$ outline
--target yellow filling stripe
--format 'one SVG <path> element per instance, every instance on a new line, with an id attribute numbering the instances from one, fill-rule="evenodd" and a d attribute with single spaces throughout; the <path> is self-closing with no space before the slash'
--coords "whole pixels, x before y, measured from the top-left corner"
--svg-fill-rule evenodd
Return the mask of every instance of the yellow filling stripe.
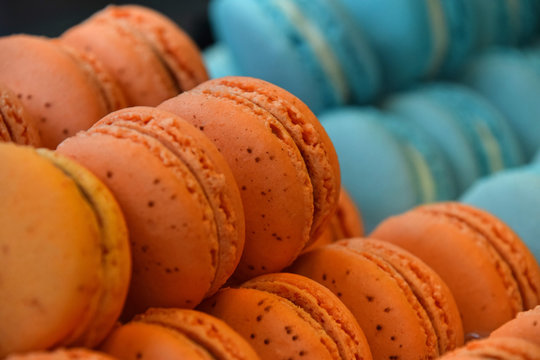
<path id="1" fill-rule="evenodd" d="M 325 41 L 325 37 L 317 26 L 310 22 L 309 20 L 293 2 L 289 0 L 274 0 L 274 3 L 296 27 L 299 32 L 315 53 L 322 66 L 324 72 L 328 77 L 334 89 L 344 101 L 348 99 L 348 88 L 346 79 L 338 60 L 329 44 Z"/>
<path id="2" fill-rule="evenodd" d="M 428 10 L 428 17 L 430 22 L 430 26 L 432 38 L 431 37 L 433 51 L 432 52 L 432 56 L 428 64 L 427 70 L 425 74 L 431 77 L 436 74 L 444 62 L 449 46 L 450 38 L 449 40 L 448 26 L 444 16 L 444 12 L 441 1 L 425 0 L 425 3 Z"/>

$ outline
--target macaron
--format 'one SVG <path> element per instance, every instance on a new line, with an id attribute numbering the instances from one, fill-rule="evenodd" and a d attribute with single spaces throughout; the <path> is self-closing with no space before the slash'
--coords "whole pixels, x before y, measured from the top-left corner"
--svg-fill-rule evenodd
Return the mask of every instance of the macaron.
<path id="1" fill-rule="evenodd" d="M 447 160 L 441 150 L 423 130 L 400 117 L 371 107 L 343 107 L 320 114 L 319 118 L 333 142 L 337 152 L 342 171 L 342 182 L 354 201 L 362 210 L 363 223 L 367 232 L 371 231 L 379 222 L 391 215 L 400 213 L 422 203 L 452 199 L 457 196 L 452 172 Z"/>
<path id="2" fill-rule="evenodd" d="M 131 261 L 127 230 L 121 210 L 112 194 L 105 185 L 79 164 L 45 149 L 39 149 L 7 143 L 0 143 L 0 156 L 2 165 L 0 199 L 3 205 L 0 211 L 0 259 L 2 263 L 0 293 L 3 305 L 0 311 L 0 358 L 12 353 L 44 350 L 61 346 L 76 346 L 93 347 L 103 340 L 120 315 L 127 293 L 131 271 Z"/>
<path id="3" fill-rule="evenodd" d="M 169 308 L 151 308 L 144 313 L 138 315 L 132 320 L 114 329 L 100 347 L 100 350 L 116 358 L 124 360 L 149 359 L 219 359 L 230 360 L 234 359 L 257 360 L 259 357 L 249 343 L 222 320 L 199 311 L 187 309 Z"/>
<path id="4" fill-rule="evenodd" d="M 381 0 L 364 1 L 340 0 L 344 7 L 352 16 L 357 23 L 362 27 L 366 37 L 371 44 L 381 64 L 382 78 L 386 91 L 403 88 L 418 80 L 428 73 L 436 71 L 440 66 L 444 57 L 448 42 L 441 2 L 436 0 L 427 2 L 410 0 L 405 1 L 397 0 Z"/>
<path id="5" fill-rule="evenodd" d="M 516 317 L 493 331 L 489 336 L 490 338 L 501 337 L 516 337 L 535 343 L 540 347 L 540 305 L 532 309 L 518 313 Z"/>
<path id="6" fill-rule="evenodd" d="M 57 152 L 70 157 L 87 167 L 111 189 L 124 212 L 129 230 L 133 259 L 133 275 L 123 317 L 141 312 L 150 307 L 194 307 L 206 296 L 214 292 L 225 282 L 235 269 L 243 249 L 245 232 L 244 213 L 237 183 L 226 161 L 209 139 L 200 131 L 181 118 L 169 112 L 148 107 L 132 107 L 114 112 L 101 119 L 90 129 L 66 140 L 59 145 Z"/>
<path id="7" fill-rule="evenodd" d="M 435 358 L 463 344 L 463 329 L 457 306 L 449 289 L 436 273 L 418 258 L 398 247 L 383 241 L 365 238 L 356 238 L 336 242 L 313 250 L 300 256 L 288 270 L 309 277 L 330 289 L 351 311 L 364 331 L 374 359 Z"/>
<path id="8" fill-rule="evenodd" d="M 338 160 L 332 143 L 319 121 L 306 105 L 286 90 L 262 80 L 248 77 L 227 77 L 208 81 L 161 104 L 158 108 L 176 113 L 201 130 L 212 140 L 228 162 L 239 186 L 246 215 L 246 242 L 242 258 L 234 276 L 239 282 L 263 273 L 278 272 L 291 263 L 305 246 L 316 239 L 332 216 L 338 203 L 340 184 L 340 173 Z"/>
<path id="9" fill-rule="evenodd" d="M 200 309 L 223 320 L 244 337 L 252 346 L 262 359 L 286 359 L 291 358 L 314 359 L 372 359 L 371 353 L 362 330 L 351 313 L 339 299 L 329 290 L 318 283 L 303 276 L 287 273 L 275 273 L 262 275 L 249 280 L 238 287 L 221 289 L 218 293 L 201 304 Z"/>
<path id="10" fill-rule="evenodd" d="M 76 360 L 113 360 L 114 358 L 98 351 L 84 348 L 60 348 L 50 351 L 33 352 L 21 354 L 14 354 L 7 357 L 6 360 Z"/>
<path id="11" fill-rule="evenodd" d="M 154 106 L 165 100 L 193 87 L 199 83 L 205 81 L 208 77 L 200 51 L 190 37 L 171 20 L 164 15 L 147 7 L 133 5 L 115 6 L 111 5 L 98 12 L 85 21 L 69 29 L 60 37 L 61 41 L 82 51 L 93 53 L 116 79 L 124 92 L 129 106 L 142 105 Z"/>
<path id="12" fill-rule="evenodd" d="M 27 111 L 15 94 L 5 86 L 0 83 L 0 141 L 8 142 L 12 142 L 23 145 L 28 145 L 38 147 L 41 145 L 41 140 L 35 120 Z"/>
<path id="13" fill-rule="evenodd" d="M 522 360 L 535 360 L 540 358 L 540 346 L 535 344 L 518 338 L 505 337 L 499 338 L 490 338 L 469 342 L 464 346 L 442 357 L 441 360 L 453 359 L 474 360 L 503 359 Z"/>
<path id="14" fill-rule="evenodd" d="M 4 84 L 14 92 L 28 112 L 35 120 L 44 147 L 53 149 L 64 139 L 78 131 L 87 129 L 104 115 L 125 105 L 123 94 L 108 73 L 94 57 L 80 53 L 53 40 L 43 37 L 28 35 L 13 35 L 0 38 L 0 78 Z"/>
<path id="15" fill-rule="evenodd" d="M 256 0 L 218 0 L 210 3 L 209 15 L 216 39 L 227 46 L 242 75 L 263 79 L 286 89 L 302 100 L 316 113 L 328 108 L 349 103 L 365 103 L 376 98 L 381 85 L 378 62 L 368 43 L 364 38 L 360 26 L 353 22 L 348 13 L 331 1 L 323 0 L 294 0 L 290 1 Z"/>
<path id="16" fill-rule="evenodd" d="M 483 210 L 462 203 L 446 202 L 419 206 L 405 213 L 388 218 L 369 235 L 402 247 L 420 258 L 435 270 L 452 291 L 462 316 L 464 329 L 467 337 L 485 336 L 504 323 L 515 317 L 518 312 L 532 308 L 540 303 L 540 269 L 533 255 L 512 229 L 493 215 Z"/>
<path id="17" fill-rule="evenodd" d="M 515 231 L 535 257 L 540 265 L 540 225 L 534 216 L 528 216 L 523 214 L 536 214 L 540 205 L 540 167 L 530 164 L 530 165 L 512 168 L 478 180 L 458 199 L 462 202 L 486 210 L 499 218 Z"/>
<path id="18" fill-rule="evenodd" d="M 540 124 L 536 121 L 532 121 L 540 111 L 536 95 L 540 90 L 540 67 L 535 66 L 520 50 L 507 48 L 495 48 L 478 55 L 466 66 L 459 80 L 479 92 L 493 104 L 507 119 L 523 148 L 525 161 L 529 161 L 540 147 Z"/>
<path id="19" fill-rule="evenodd" d="M 401 115 L 418 127 L 422 127 L 439 145 L 450 162 L 458 184 L 458 193 L 463 193 L 477 178 L 508 167 L 519 165 L 523 163 L 523 152 L 517 136 L 507 119 L 486 99 L 479 94 L 460 84 L 447 82 L 436 82 L 405 92 L 389 97 L 384 104 L 384 108 L 394 113 Z"/>

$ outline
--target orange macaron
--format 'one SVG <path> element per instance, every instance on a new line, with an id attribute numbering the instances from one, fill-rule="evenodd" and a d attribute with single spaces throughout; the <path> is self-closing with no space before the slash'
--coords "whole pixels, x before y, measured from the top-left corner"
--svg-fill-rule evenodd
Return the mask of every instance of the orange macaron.
<path id="1" fill-rule="evenodd" d="M 87 167 L 109 187 L 116 197 L 125 215 L 130 234 L 133 262 L 133 274 L 124 315 L 129 316 L 151 307 L 194 307 L 205 297 L 216 291 L 231 276 L 239 261 L 244 245 L 244 212 L 237 184 L 226 161 L 209 139 L 200 131 L 178 116 L 163 110 L 147 107 L 124 108 L 108 115 L 99 121 L 90 129 L 66 140 L 58 146 L 57 152 L 69 156 Z"/>
<path id="2" fill-rule="evenodd" d="M 490 360 L 494 359 L 509 360 L 536 360 L 540 359 L 540 345 L 519 338 L 511 337 L 499 337 L 497 338 L 488 338 L 469 342 L 464 346 L 453 351 L 440 358 L 442 360 Z"/>
<path id="3" fill-rule="evenodd" d="M 292 358 L 313 359 L 357 359 L 370 360 L 372 356 L 363 332 L 352 314 L 339 299 L 326 288 L 318 283 L 303 276 L 287 273 L 275 273 L 258 276 L 236 287 L 224 288 L 200 305 L 200 309 L 223 320 L 244 337 L 253 347 L 262 359 L 288 359 Z"/>
<path id="4" fill-rule="evenodd" d="M 153 106 L 208 79 L 201 53 L 189 36 L 172 21 L 158 12 L 146 7 L 134 5 L 115 6 L 111 5 L 98 12 L 85 21 L 69 29 L 60 37 L 61 41 L 82 51 L 94 54 L 117 80 L 125 94 L 129 106 L 142 105 Z"/>
<path id="5" fill-rule="evenodd" d="M 518 313 L 516 317 L 493 331 L 489 336 L 492 337 L 516 337 L 524 339 L 528 341 L 533 342 L 540 346 L 540 305 L 539 305 L 532 309 Z"/>
<path id="6" fill-rule="evenodd" d="M 121 210 L 108 188 L 86 169 L 69 159 L 45 149 L 39 149 L 7 143 L 0 143 L 0 181 L 3 185 L 0 189 L 0 263 L 0 304 L 0 359 L 11 353 L 48 349 L 60 346 L 78 346 L 93 347 L 103 340 L 120 315 L 126 298 L 131 272 L 131 261 L 127 230 Z"/>
<path id="7" fill-rule="evenodd" d="M 112 77 L 94 57 L 77 51 L 48 38 L 28 35 L 13 35 L 0 38 L 0 80 L 15 93 L 27 111 L 34 119 L 44 147 L 54 149 L 59 142 L 81 130 L 85 130 L 106 114 L 125 106 L 125 100 L 123 94 Z"/>
<path id="8" fill-rule="evenodd" d="M 204 132 L 215 144 L 227 160 L 241 190 L 242 199 L 246 213 L 246 244 L 242 258 L 235 274 L 236 280 L 241 281 L 263 273 L 278 272 L 291 263 L 304 247 L 318 237 L 334 213 L 338 201 L 340 185 L 340 176 L 338 160 L 332 143 L 316 117 L 301 101 L 285 90 L 262 80 L 246 77 L 226 77 L 208 81 L 163 103 L 157 107 L 180 115 Z"/>
<path id="9" fill-rule="evenodd" d="M 50 351 L 32 352 L 28 353 L 16 354 L 8 356 L 5 360 L 113 360 L 117 359 L 98 351 L 85 348 L 60 348 Z"/>
<path id="10" fill-rule="evenodd" d="M 350 309 L 363 330 L 375 359 L 432 359 L 463 344 L 464 338 L 462 325 L 457 306 L 449 289 L 437 274 L 417 257 L 389 243 L 369 238 L 357 238 L 340 241 L 314 249 L 301 255 L 288 270 L 308 277 L 327 287 Z"/>
<path id="11" fill-rule="evenodd" d="M 540 303 L 540 268 L 533 255 L 512 229 L 497 218 L 485 211 L 458 202 L 448 202 L 420 206 L 402 214 L 385 219 L 369 236 L 390 242 L 410 251 L 431 266 L 447 284 L 453 293 L 459 308 L 467 337 L 482 337 L 516 316 L 518 312 L 532 308 Z"/>
<path id="12" fill-rule="evenodd" d="M 8 142 L 12 142 L 23 145 L 28 145 L 38 147 L 41 145 L 41 140 L 35 119 L 30 115 L 16 95 L 6 86 L 0 83 L 0 141 Z"/>
<path id="13" fill-rule="evenodd" d="M 231 360 L 259 360 L 258 356 L 248 342 L 222 320 L 202 312 L 194 310 L 173 308 L 151 308 L 144 313 L 136 316 L 133 320 L 118 327 L 112 332 L 100 347 L 100 350 L 121 360 L 158 359 L 175 359 L 206 360 L 216 359 Z"/>

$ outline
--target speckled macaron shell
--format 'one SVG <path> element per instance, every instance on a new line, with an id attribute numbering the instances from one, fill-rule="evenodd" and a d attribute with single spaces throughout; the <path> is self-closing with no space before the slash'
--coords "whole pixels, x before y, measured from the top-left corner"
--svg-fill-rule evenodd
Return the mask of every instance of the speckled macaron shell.
<path id="1" fill-rule="evenodd" d="M 490 335 L 490 337 L 517 337 L 535 343 L 540 347 L 540 305 L 530 310 L 518 313 L 516 317 L 493 331 Z"/>
<path id="2" fill-rule="evenodd" d="M 455 298 L 462 316 L 466 336 L 484 336 L 499 326 L 513 318 L 519 311 L 533 307 L 538 304 L 540 284 L 539 269 L 532 255 L 512 230 L 493 216 L 464 204 L 456 203 L 441 203 L 421 206 L 402 214 L 389 218 L 379 225 L 369 236 L 391 242 L 413 253 L 433 268 L 449 287 Z"/>
<path id="3" fill-rule="evenodd" d="M 101 238 L 100 246 L 102 253 L 101 257 L 102 281 L 101 288 L 98 293 L 99 301 L 94 309 L 88 308 L 86 316 L 78 319 L 79 331 L 73 331 L 70 336 L 64 343 L 70 345 L 93 347 L 103 340 L 106 335 L 114 325 L 122 311 L 128 290 L 132 268 L 131 251 L 128 236 L 128 232 L 123 213 L 118 203 L 108 188 L 84 167 L 68 158 L 46 149 L 36 149 L 39 155 L 46 158 L 70 177 L 74 179 L 84 198 L 94 210 L 99 226 Z"/>
<path id="4" fill-rule="evenodd" d="M 51 351 L 33 352 L 21 354 L 14 354 L 7 357 L 6 360 L 77 360 L 113 360 L 116 359 L 104 353 L 94 350 L 83 348 L 59 348 Z"/>
<path id="5" fill-rule="evenodd" d="M 301 153 L 307 168 L 313 188 L 314 206 L 313 222 L 311 233 L 311 241 L 318 236 L 336 209 L 339 197 L 340 181 L 340 172 L 338 158 L 330 138 L 316 117 L 306 105 L 286 90 L 262 80 L 249 77 L 227 77 L 219 79 L 212 80 L 200 85 L 196 90 L 204 92 L 208 90 L 217 95 L 225 96 L 229 93 L 243 97 L 270 113 L 281 123 L 291 136 Z"/>
<path id="6" fill-rule="evenodd" d="M 129 230 L 133 261 L 133 274 L 127 301 L 124 311 L 124 318 L 152 306 L 162 306 L 193 307 L 200 302 L 210 287 L 215 277 L 219 247 L 215 221 L 212 209 L 197 179 L 179 158 L 157 139 L 126 127 L 109 125 L 94 127 L 62 142 L 57 151 L 74 159 L 88 168 L 111 189 L 123 210 Z"/>
<path id="7" fill-rule="evenodd" d="M 226 161 L 213 144 L 204 134 L 186 121 L 171 113 L 165 111 L 147 107 L 134 107 L 113 113 L 98 122 L 94 126 L 112 125 L 129 128 L 156 138 L 185 163 L 201 185 L 214 213 L 218 233 L 219 249 L 216 260 L 217 264 L 216 274 L 208 294 L 214 293 L 231 275 L 237 266 L 244 247 L 245 231 L 244 213 L 239 190 L 233 175 Z"/>
<path id="8" fill-rule="evenodd" d="M 141 105 L 155 106 L 166 99 L 174 96 L 179 92 L 174 81 L 157 53 L 145 37 L 126 22 L 115 21 L 113 18 L 93 16 L 87 20 L 69 29 L 61 35 L 60 41 L 83 52 L 89 52 L 99 59 L 106 69 L 116 80 L 125 94 L 128 106 Z"/>
<path id="9" fill-rule="evenodd" d="M 203 60 L 202 55 L 194 41 L 181 29 L 172 21 L 164 15 L 147 7 L 135 5 L 130 5 L 118 6 L 110 5 L 95 15 L 95 18 L 107 18 L 126 23 L 141 33 L 159 55 L 180 92 L 188 90 L 209 79 Z"/>
<path id="10" fill-rule="evenodd" d="M 327 289 L 314 281 L 296 274 L 284 273 L 275 273 L 258 276 L 244 283 L 238 288 L 225 288 L 201 304 L 201 309 L 222 319 L 247 339 L 262 359 L 294 358 L 298 356 L 308 359 L 372 359 L 371 354 L 365 337 L 354 317 L 338 298 Z"/>
<path id="11" fill-rule="evenodd" d="M 340 241 L 339 244 L 349 248 L 370 253 L 382 258 L 397 270 L 407 282 L 422 305 L 430 319 L 437 336 L 440 355 L 463 345 L 464 340 L 463 327 L 458 308 L 454 298 L 449 288 L 433 270 L 419 259 L 410 253 L 390 243 L 374 239 L 366 238 L 359 241 L 355 239 Z"/>
<path id="12" fill-rule="evenodd" d="M 526 341 L 522 339 L 509 337 L 501 337 L 499 338 L 488 338 L 469 342 L 464 346 L 439 358 L 443 360 L 457 359 L 468 360 L 509 359 L 516 360 L 536 360 L 540 358 L 540 347 L 534 343 Z"/>
<path id="13" fill-rule="evenodd" d="M 270 113 L 244 97 L 233 93 L 221 93 L 195 88 L 161 104 L 158 108 L 170 111 L 182 117 L 204 132 L 210 138 L 227 160 L 239 186 L 246 217 L 246 241 L 242 257 L 233 277 L 242 281 L 260 274 L 279 271 L 292 262 L 309 240 L 313 218 L 313 187 L 303 157 L 285 127 Z"/>
<path id="14" fill-rule="evenodd" d="M 15 94 L 5 86 L 0 83 L 0 141 L 9 141 L 24 145 L 30 145 L 36 147 L 41 146 L 41 139 L 34 119 L 27 111 Z"/>
<path id="15" fill-rule="evenodd" d="M 42 149 L 37 152 L 32 148 L 0 143 L 0 152 L 2 160 L 2 188 L 0 195 L 3 206 L 0 212 L 0 237 L 1 241 L 2 281 L 0 296 L 4 305 L 0 314 L 3 325 L 0 331 L 0 357 L 10 353 L 43 350 L 56 346 L 95 346 L 104 338 L 120 314 L 126 295 L 131 271 L 127 231 L 120 209 L 108 189 L 91 174 L 79 165 Z"/>
<path id="16" fill-rule="evenodd" d="M 423 304 L 418 298 L 406 277 L 395 267 L 383 257 L 354 243 L 363 241 L 366 239 L 351 239 L 349 243 L 344 240 L 315 249 L 300 256 L 288 270 L 308 277 L 329 288 L 352 312 L 366 335 L 374 359 L 405 358 L 417 357 L 424 358 L 431 358 L 439 356 L 438 334 L 430 318 Z M 419 268 L 426 268 L 425 264 L 410 256 Z M 425 298 L 422 302 L 432 302 Z"/>
<path id="17" fill-rule="evenodd" d="M 64 139 L 78 131 L 87 129 L 95 122 L 110 111 L 115 110 L 110 108 L 98 76 L 94 72 L 90 72 L 91 64 L 82 65 L 84 58 L 74 56 L 72 51 L 67 51 L 55 41 L 42 37 L 27 35 L 13 35 L 0 38 L 0 77 L 3 83 L 11 89 L 19 98 L 31 116 L 35 119 L 42 141 L 43 146 L 53 149 Z"/>
<path id="18" fill-rule="evenodd" d="M 219 359 L 258 360 L 258 356 L 248 342 L 223 321 L 217 318 L 199 311 L 174 308 L 151 308 L 144 313 L 136 316 L 133 320 L 114 330 L 100 348 L 107 353 L 125 360 L 168 358 L 189 359 Z"/>

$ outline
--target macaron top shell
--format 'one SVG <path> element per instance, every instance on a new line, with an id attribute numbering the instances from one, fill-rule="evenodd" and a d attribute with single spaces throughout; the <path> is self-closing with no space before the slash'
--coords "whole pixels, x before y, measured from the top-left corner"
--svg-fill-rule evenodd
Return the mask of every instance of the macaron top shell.
<path id="1" fill-rule="evenodd" d="M 150 358 L 171 358 L 243 360 L 258 360 L 258 356 L 248 342 L 223 321 L 215 317 L 195 310 L 172 308 L 150 308 L 145 313 L 137 315 L 133 320 L 114 330 L 101 347 L 103 351 L 123 359 Z"/>
<path id="2" fill-rule="evenodd" d="M 91 174 L 77 164 L 43 150 L 38 153 L 32 149 L 5 144 L 0 146 L 2 161 L 2 189 L 0 197 L 4 205 L 0 217 L 2 246 L 3 280 L 0 290 L 0 297 L 4 306 L 0 316 L 3 325 L 0 331 L 0 347 L 2 356 L 15 352 L 47 349 L 53 346 L 66 345 L 95 346 L 104 338 L 120 314 L 127 290 L 131 269 L 126 227 L 120 210 L 109 190 Z"/>
<path id="3" fill-rule="evenodd" d="M 441 360 L 451 359 L 476 360 L 501 359 L 524 360 L 535 360 L 540 358 L 540 346 L 522 339 L 509 337 L 501 337 L 499 338 L 488 338 L 467 343 L 466 345 L 442 357 Z"/>
<path id="4" fill-rule="evenodd" d="M 540 347 L 540 304 L 533 309 L 518 313 L 516 317 L 493 331 L 490 335 L 490 337 L 517 337 L 535 343 Z"/>
<path id="5" fill-rule="evenodd" d="M 34 119 L 27 111 L 15 94 L 5 86 L 0 83 L 0 141 L 11 141 L 23 145 L 29 145 L 37 147 L 41 145 L 41 139 Z"/>
<path id="6" fill-rule="evenodd" d="M 101 352 L 84 348 L 59 348 L 52 351 L 46 352 L 36 352 L 17 354 L 10 355 L 5 359 L 14 360 L 114 360 L 115 358 Z"/>
<path id="7" fill-rule="evenodd" d="M 447 284 L 453 293 L 463 318 L 465 333 L 485 335 L 512 318 L 520 311 L 535 306 L 539 302 L 540 270 L 532 255 L 512 230 L 495 217 L 466 205 L 457 203 L 440 203 L 420 206 L 403 214 L 388 218 L 373 231 L 370 236 L 396 244 L 413 253 L 432 267 Z"/>
<path id="8" fill-rule="evenodd" d="M 84 58 L 73 57 L 73 51 L 67 51 L 55 41 L 42 37 L 26 35 L 13 35 L 0 38 L 0 77 L 3 83 L 11 89 L 18 96 L 28 112 L 35 118 L 41 137 L 43 146 L 54 149 L 60 141 L 80 130 L 86 129 L 111 110 L 106 100 L 98 78 L 95 74 L 88 71 L 92 66 L 80 66 Z"/>

